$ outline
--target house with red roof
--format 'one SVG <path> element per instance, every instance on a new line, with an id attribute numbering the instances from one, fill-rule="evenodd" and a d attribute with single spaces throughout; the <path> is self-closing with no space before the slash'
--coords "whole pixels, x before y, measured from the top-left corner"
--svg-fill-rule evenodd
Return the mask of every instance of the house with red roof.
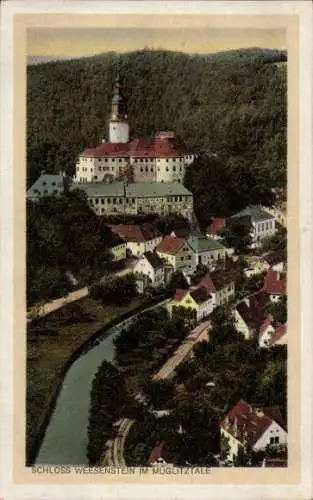
<path id="1" fill-rule="evenodd" d="M 186 238 L 180 238 L 170 235 L 166 235 L 156 248 L 156 251 L 160 257 L 168 262 L 173 267 L 174 271 L 181 270 L 188 274 L 192 274 L 195 270 L 196 266 L 194 254 L 193 250 L 190 246 Z"/>
<path id="2" fill-rule="evenodd" d="M 133 272 L 136 278 L 137 286 L 139 293 L 143 293 L 147 287 L 158 288 L 165 287 L 169 282 L 171 278 L 173 270 L 172 266 L 165 261 L 159 257 L 159 255 L 155 252 L 148 251 L 141 255 L 135 264 L 133 268 Z"/>
<path id="3" fill-rule="evenodd" d="M 193 163 L 195 156 L 181 139 L 172 131 L 163 131 L 156 133 L 154 138 L 135 138 L 130 141 L 128 119 L 126 112 L 126 103 L 123 95 L 118 75 L 114 87 L 111 105 L 111 113 L 108 125 L 108 140 L 103 139 L 102 143 L 94 147 L 85 148 L 79 156 L 76 166 L 74 181 L 79 183 L 90 182 L 111 182 L 115 180 L 121 180 L 127 177 L 130 182 L 183 182 L 186 167 Z"/>
<path id="4" fill-rule="evenodd" d="M 255 451 L 265 450 L 267 446 L 272 446 L 276 447 L 287 446 L 287 429 L 285 421 L 279 407 L 260 407 L 250 404 L 241 399 L 227 414 L 220 423 L 220 432 L 222 445 L 227 447 L 228 460 L 233 461 L 238 454 L 240 448 L 244 449 L 248 447 Z"/>
<path id="5" fill-rule="evenodd" d="M 199 321 L 208 316 L 213 312 L 213 302 L 211 294 L 203 287 L 196 288 L 187 290 L 181 289 L 177 289 L 175 294 L 168 306 L 171 315 L 178 308 L 182 307 L 186 311 L 190 313 L 190 318 L 193 318 Z"/>
<path id="6" fill-rule="evenodd" d="M 282 324 L 276 321 L 270 313 L 264 320 L 261 325 L 259 332 L 259 346 L 263 348 L 267 348 L 276 345 L 281 345 L 287 343 L 287 324 Z"/>
<path id="7" fill-rule="evenodd" d="M 220 232 L 225 226 L 226 224 L 226 218 L 214 217 L 213 216 L 211 222 L 208 226 L 206 230 L 206 234 L 207 236 L 216 240 L 221 239 Z"/>
<path id="8" fill-rule="evenodd" d="M 148 252 L 153 252 L 156 247 L 162 240 L 162 235 L 154 225 L 149 223 L 134 225 L 136 224 L 124 224 L 110 225 L 111 231 L 116 234 L 126 242 L 127 249 L 131 252 L 133 256 L 139 257 Z"/>
<path id="9" fill-rule="evenodd" d="M 267 272 L 264 278 L 264 282 L 262 290 L 269 295 L 271 302 L 275 302 L 279 301 L 282 297 L 286 295 L 286 277 L 284 273 L 270 269 Z"/>
<path id="10" fill-rule="evenodd" d="M 204 277 L 197 285 L 198 288 L 205 288 L 206 292 L 211 294 L 214 308 L 221 305 L 228 303 L 230 299 L 234 296 L 235 292 L 235 274 L 230 271 L 218 270 L 206 274 Z"/>
<path id="11" fill-rule="evenodd" d="M 153 447 L 151 451 L 147 462 L 149 466 L 153 466 L 162 464 L 166 464 L 165 458 L 167 457 L 168 451 L 168 447 L 166 443 L 164 442 L 157 442 L 155 446 Z"/>

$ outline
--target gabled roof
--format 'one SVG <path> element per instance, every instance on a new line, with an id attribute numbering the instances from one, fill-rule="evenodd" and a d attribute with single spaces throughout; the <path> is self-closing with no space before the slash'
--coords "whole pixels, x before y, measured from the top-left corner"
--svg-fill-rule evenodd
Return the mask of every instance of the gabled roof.
<path id="1" fill-rule="evenodd" d="M 163 260 L 159 257 L 157 253 L 149 251 L 144 253 L 144 256 L 150 264 L 154 269 L 157 269 L 163 266 L 164 265 Z"/>
<path id="2" fill-rule="evenodd" d="M 134 242 L 139 243 L 148 241 L 152 240 L 161 236 L 161 234 L 154 225 L 147 223 L 139 225 L 131 224 L 127 224 L 109 225 L 111 231 L 117 234 L 127 242 Z"/>
<path id="3" fill-rule="evenodd" d="M 241 399 L 229 412 L 225 417 L 221 423 L 221 427 L 233 436 L 240 442 L 242 443 L 246 442 L 249 446 L 254 446 L 274 421 L 279 425 L 282 424 L 272 417 L 271 408 L 264 408 L 249 404 L 245 401 Z M 274 407 L 276 412 L 276 407 Z"/>
<path id="4" fill-rule="evenodd" d="M 264 278 L 264 282 L 262 290 L 269 294 L 274 295 L 285 295 L 286 293 L 286 280 L 284 276 L 281 276 L 281 273 L 270 269 L 271 270 L 268 270 Z"/>
<path id="5" fill-rule="evenodd" d="M 202 253 L 217 250 L 222 250 L 226 248 L 221 244 L 212 238 L 207 237 L 202 235 L 198 236 L 193 235 L 188 238 L 188 243 L 195 253 Z"/>
<path id="6" fill-rule="evenodd" d="M 265 312 L 264 314 L 265 307 L 268 302 L 268 296 L 263 292 L 259 292 L 257 293 L 245 298 L 237 304 L 236 308 L 238 312 L 250 330 L 256 330 L 261 324 L 265 317 Z"/>
<path id="7" fill-rule="evenodd" d="M 215 271 L 206 274 L 204 278 L 198 283 L 197 287 L 199 288 L 204 287 L 209 293 L 215 292 L 223 288 L 229 284 L 235 281 L 235 277 L 233 272 L 220 270 L 219 271 Z"/>
<path id="8" fill-rule="evenodd" d="M 71 179 L 62 173 L 56 174 L 50 174 L 42 173 L 32 186 L 28 189 L 27 194 L 27 198 L 35 198 L 43 196 L 51 196 L 56 195 L 64 191 L 64 182 L 70 183 Z"/>
<path id="9" fill-rule="evenodd" d="M 285 263 L 287 260 L 287 253 L 285 249 L 280 249 L 282 250 L 278 250 L 270 252 L 263 257 L 263 260 L 267 262 L 270 266 L 273 266 L 282 262 Z"/>
<path id="10" fill-rule="evenodd" d="M 189 292 L 189 290 L 185 289 L 176 289 L 176 291 L 173 300 L 177 301 L 181 301 Z"/>
<path id="11" fill-rule="evenodd" d="M 158 252 L 167 254 L 176 255 L 181 248 L 183 247 L 186 242 L 186 239 L 180 238 L 178 238 L 174 236 L 166 235 L 163 239 L 159 244 L 156 249 Z"/>
<path id="12" fill-rule="evenodd" d="M 232 216 L 232 218 L 243 217 L 247 216 L 251 218 L 253 222 L 262 222 L 263 220 L 267 220 L 274 219 L 274 216 L 262 209 L 260 206 L 256 205 L 248 205 L 246 208 L 237 213 Z"/>
<path id="13" fill-rule="evenodd" d="M 128 143 L 119 143 L 105 142 L 93 148 L 87 148 L 82 152 L 81 156 L 96 157 L 122 157 L 126 158 L 133 157 L 161 158 L 166 157 L 182 157 L 190 152 L 189 151 L 185 143 L 173 133 L 165 132 L 167 133 L 161 132 L 153 138 L 147 139 L 136 138 Z"/>
<path id="14" fill-rule="evenodd" d="M 157 443 L 155 447 L 152 449 L 148 460 L 148 464 L 150 465 L 154 463 L 157 460 L 162 457 L 162 458 L 166 455 L 167 451 L 167 446 L 165 442 L 160 442 L 162 443 Z"/>
<path id="15" fill-rule="evenodd" d="M 200 287 L 202 288 L 197 288 L 191 292 L 190 293 L 191 296 L 195 301 L 198 304 L 205 302 L 210 298 L 211 298 L 211 296 L 208 292 L 205 287 Z"/>
<path id="16" fill-rule="evenodd" d="M 207 227 L 206 232 L 209 235 L 215 235 L 224 227 L 226 223 L 226 218 L 212 217 L 212 221 L 211 224 Z"/>

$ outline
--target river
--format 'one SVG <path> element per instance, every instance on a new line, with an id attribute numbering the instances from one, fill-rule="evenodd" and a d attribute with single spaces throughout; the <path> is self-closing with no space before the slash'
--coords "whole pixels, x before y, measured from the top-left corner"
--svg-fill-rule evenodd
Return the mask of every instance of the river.
<path id="1" fill-rule="evenodd" d="M 120 331 L 135 318 L 137 314 L 106 331 L 105 337 L 83 354 L 72 364 L 67 373 L 57 400 L 56 405 L 48 425 L 35 464 L 49 464 L 53 465 L 60 464 L 81 465 L 88 464 L 86 453 L 88 441 L 87 432 L 92 382 L 98 368 L 103 361 L 114 362 L 114 346 L 113 341 Z M 160 303 L 148 309 L 154 309 L 161 306 Z"/>
<path id="2" fill-rule="evenodd" d="M 105 360 L 113 363 L 114 355 L 114 346 L 113 341 L 120 331 L 130 320 L 125 321 L 107 331 L 105 337 L 79 358 L 72 364 L 66 375 L 40 449 L 36 460 L 36 464 L 69 464 L 73 465 L 88 464 L 86 454 L 88 439 L 87 433 L 91 388 L 93 379 L 100 364 Z"/>

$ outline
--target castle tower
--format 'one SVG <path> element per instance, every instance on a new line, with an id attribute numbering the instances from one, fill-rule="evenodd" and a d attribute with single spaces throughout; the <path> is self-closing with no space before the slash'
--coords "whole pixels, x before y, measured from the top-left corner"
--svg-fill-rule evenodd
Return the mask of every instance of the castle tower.
<path id="1" fill-rule="evenodd" d="M 125 143 L 129 142 L 129 126 L 127 122 L 127 117 L 125 105 L 125 101 L 121 93 L 120 87 L 119 77 L 118 73 L 115 82 L 113 93 L 111 108 L 111 115 L 109 123 L 109 141 L 113 143 Z"/>

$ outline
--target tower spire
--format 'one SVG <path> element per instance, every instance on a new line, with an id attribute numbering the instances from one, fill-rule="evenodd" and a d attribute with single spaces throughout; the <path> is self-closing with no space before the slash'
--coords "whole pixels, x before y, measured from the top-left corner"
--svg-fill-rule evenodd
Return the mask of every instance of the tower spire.
<path id="1" fill-rule="evenodd" d="M 119 142 L 124 143 L 128 142 L 129 138 L 129 129 L 127 121 L 127 116 L 126 112 L 125 101 L 121 91 L 120 76 L 120 57 L 118 54 L 116 62 L 116 74 L 113 89 L 112 101 L 111 106 L 111 115 L 109 125 L 109 132 L 110 142 Z"/>

